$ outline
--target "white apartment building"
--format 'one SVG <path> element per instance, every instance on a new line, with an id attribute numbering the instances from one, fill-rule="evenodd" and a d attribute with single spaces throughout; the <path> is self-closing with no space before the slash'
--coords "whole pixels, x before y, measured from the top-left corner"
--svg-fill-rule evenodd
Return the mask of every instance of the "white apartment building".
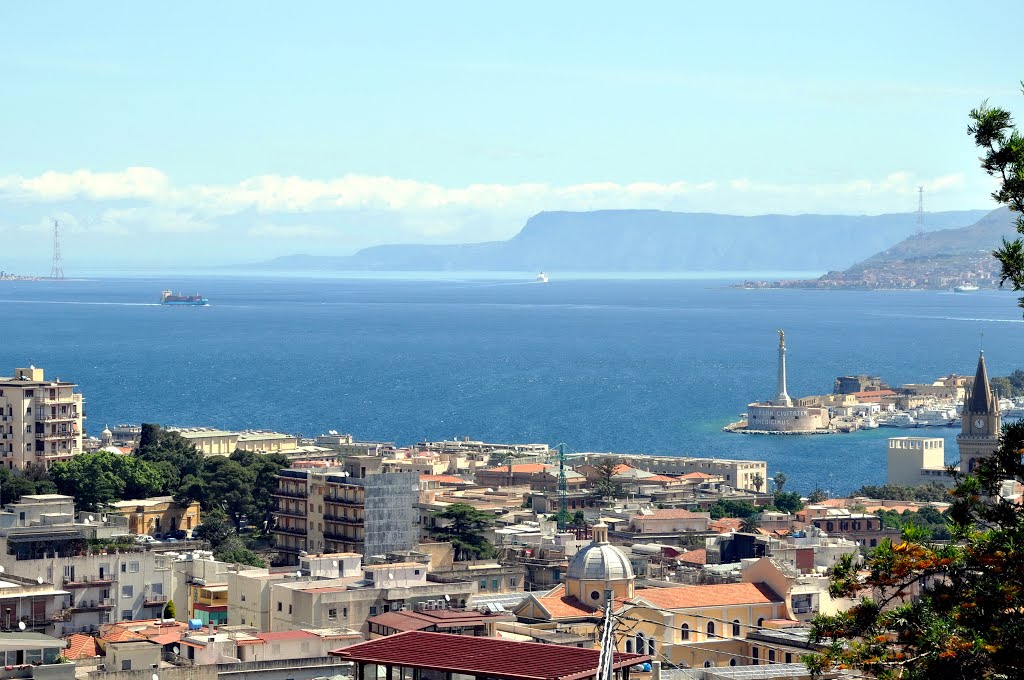
<path id="1" fill-rule="evenodd" d="M 0 464 L 10 469 L 22 469 L 31 464 L 50 466 L 55 462 L 67 459 L 82 452 L 84 411 L 82 395 L 73 391 L 77 384 L 57 380 L 45 381 L 43 368 L 16 368 L 14 377 L 0 377 Z"/>

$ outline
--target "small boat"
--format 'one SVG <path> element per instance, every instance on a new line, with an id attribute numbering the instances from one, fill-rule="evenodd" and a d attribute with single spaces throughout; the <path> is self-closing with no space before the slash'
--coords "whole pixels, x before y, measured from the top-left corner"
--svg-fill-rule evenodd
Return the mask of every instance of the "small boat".
<path id="1" fill-rule="evenodd" d="M 859 425 L 860 429 L 877 429 L 879 426 L 879 422 L 873 417 L 869 415 L 861 418 Z"/>
<path id="2" fill-rule="evenodd" d="M 962 284 L 954 287 L 953 290 L 956 292 L 974 292 L 979 290 L 979 287 L 975 285 L 967 283 Z"/>
<path id="3" fill-rule="evenodd" d="M 197 306 L 209 306 L 209 300 L 198 293 L 194 295 L 184 295 L 180 294 L 176 295 L 169 290 L 165 290 L 161 293 L 160 303 L 164 305 Z"/>
<path id="4" fill-rule="evenodd" d="M 536 280 L 537 283 L 549 283 L 549 277 L 546 273 L 542 271 L 537 275 Z"/>

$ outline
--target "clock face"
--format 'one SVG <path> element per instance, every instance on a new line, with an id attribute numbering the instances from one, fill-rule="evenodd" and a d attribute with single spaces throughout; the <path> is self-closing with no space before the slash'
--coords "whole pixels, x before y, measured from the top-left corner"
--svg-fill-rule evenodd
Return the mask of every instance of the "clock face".
<path id="1" fill-rule="evenodd" d="M 976 428 L 980 428 L 984 427 L 985 422 L 983 418 L 976 418 L 974 421 L 974 425 Z"/>

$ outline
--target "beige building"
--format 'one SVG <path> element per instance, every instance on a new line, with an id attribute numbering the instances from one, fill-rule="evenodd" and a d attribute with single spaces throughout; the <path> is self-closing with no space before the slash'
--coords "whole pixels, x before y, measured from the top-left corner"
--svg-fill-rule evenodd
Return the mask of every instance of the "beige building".
<path id="1" fill-rule="evenodd" d="M 659 474 L 683 476 L 695 473 L 709 475 L 708 479 L 701 479 L 700 483 L 707 481 L 712 477 L 720 477 L 724 484 L 739 489 L 755 489 L 754 479 L 759 476 L 762 482 L 760 490 L 765 490 L 768 481 L 766 461 L 722 459 L 695 457 L 632 455 L 629 460 L 631 466 Z M 602 458 L 617 455 L 588 453 L 574 458 L 574 462 L 582 459 L 598 463 Z"/>
<path id="2" fill-rule="evenodd" d="M 931 437 L 893 437 L 888 439 L 887 480 L 889 484 L 916 486 L 934 481 L 951 484 L 952 480 L 945 472 L 944 438 Z"/>
<path id="3" fill-rule="evenodd" d="M 656 509 L 644 508 L 630 519 L 630 531 L 639 534 L 671 534 L 687 532 L 707 532 L 710 521 L 710 513 L 697 513 L 682 509 Z"/>
<path id="4" fill-rule="evenodd" d="M 200 506 L 199 501 L 192 501 L 187 507 L 183 507 L 174 501 L 171 496 L 135 500 L 117 501 L 110 504 L 106 514 L 124 516 L 126 520 L 129 533 L 155 535 L 181 531 L 189 532 L 201 523 Z"/>
<path id="5" fill-rule="evenodd" d="M 208 456 L 217 455 L 229 456 L 236 450 L 258 453 L 288 453 L 298 448 L 299 442 L 298 437 L 288 434 L 264 431 L 251 431 L 235 432 L 209 428 L 198 427 L 194 428 L 169 428 L 194 445 L 199 451 Z"/>
<path id="6" fill-rule="evenodd" d="M 0 464 L 10 469 L 22 469 L 31 464 L 50 466 L 55 462 L 68 459 L 82 452 L 84 411 L 82 395 L 73 391 L 77 384 L 55 380 L 44 380 L 44 369 L 33 367 L 15 369 L 15 377 L 0 377 Z"/>

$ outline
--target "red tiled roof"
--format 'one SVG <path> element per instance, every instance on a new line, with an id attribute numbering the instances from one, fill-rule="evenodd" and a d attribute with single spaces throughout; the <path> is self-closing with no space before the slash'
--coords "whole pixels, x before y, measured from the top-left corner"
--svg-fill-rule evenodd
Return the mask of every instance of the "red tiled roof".
<path id="1" fill-rule="evenodd" d="M 678 562 L 697 565 L 705 565 L 707 562 L 707 549 L 699 549 L 691 550 L 677 557 Z"/>
<path id="2" fill-rule="evenodd" d="M 105 641 L 110 642 L 136 641 L 147 640 L 144 636 L 137 633 L 125 627 L 118 625 L 113 625 L 104 632 L 102 636 Z"/>
<path id="3" fill-rule="evenodd" d="M 738 531 L 742 523 L 742 520 L 738 518 L 723 518 L 716 520 L 712 520 L 709 525 L 709 529 L 721 533 L 728 533 Z"/>
<path id="4" fill-rule="evenodd" d="M 329 654 L 354 661 L 437 670 L 479 676 L 489 676 L 514 680 L 580 680 L 596 675 L 600 652 L 596 650 L 492 638 L 411 631 L 381 638 L 333 651 Z M 615 653 L 613 666 L 616 670 L 650 660 L 649 656 L 635 654 Z"/>
<path id="5" fill-rule="evenodd" d="M 411 611 L 399 611 L 387 612 L 367 619 L 367 623 L 378 624 L 399 631 L 423 630 L 430 627 L 441 629 L 455 627 L 482 625 L 492 621 L 515 621 L 515 616 L 509 613 L 502 615 L 481 613 L 476 611 L 445 610 L 419 612 Z"/>
<path id="6" fill-rule="evenodd" d="M 459 477 L 451 475 L 436 475 L 420 474 L 420 481 L 435 481 L 443 484 L 466 485 L 470 485 L 471 483 Z"/>
<path id="7" fill-rule="evenodd" d="M 550 466 L 538 463 L 525 463 L 523 464 L 515 464 L 511 465 L 513 473 L 534 473 L 541 472 L 549 468 Z M 487 468 L 485 472 L 508 472 L 509 465 L 502 465 L 492 468 Z"/>
<path id="8" fill-rule="evenodd" d="M 705 516 L 683 509 L 657 509 L 649 511 L 649 514 L 640 514 L 634 515 L 632 519 L 637 520 L 652 519 L 656 520 L 671 519 L 703 518 Z"/>
<path id="9" fill-rule="evenodd" d="M 97 643 L 96 637 L 89 635 L 77 633 L 72 635 L 67 640 L 69 648 L 62 654 L 70 660 L 76 660 L 86 658 L 90 658 L 103 655 Z"/>
<path id="10" fill-rule="evenodd" d="M 696 472 L 691 472 L 683 475 L 679 478 L 686 479 L 709 479 L 715 476 L 706 473 Z"/>
<path id="11" fill-rule="evenodd" d="M 674 477 L 667 476 L 663 475 L 655 474 L 648 477 L 643 478 L 643 483 L 676 483 L 680 481 L 680 480 Z"/>
<path id="12" fill-rule="evenodd" d="M 858 398 L 859 399 L 867 397 L 872 397 L 895 396 L 897 392 L 890 390 L 868 390 L 866 391 L 861 391 L 850 393 L 850 395 Z"/>
<path id="13" fill-rule="evenodd" d="M 642 600 L 660 608 L 671 609 L 697 608 L 715 606 L 725 606 L 757 604 L 780 603 L 784 600 L 766 585 L 759 583 L 733 583 L 729 584 L 682 586 L 667 588 L 646 588 L 636 590 L 633 598 L 629 601 L 635 603 Z"/>
<path id="14" fill-rule="evenodd" d="M 574 596 L 566 596 L 564 584 L 560 584 L 543 596 L 533 596 L 537 603 L 547 611 L 553 619 L 586 617 L 594 614 L 598 610 L 581 602 Z"/>

